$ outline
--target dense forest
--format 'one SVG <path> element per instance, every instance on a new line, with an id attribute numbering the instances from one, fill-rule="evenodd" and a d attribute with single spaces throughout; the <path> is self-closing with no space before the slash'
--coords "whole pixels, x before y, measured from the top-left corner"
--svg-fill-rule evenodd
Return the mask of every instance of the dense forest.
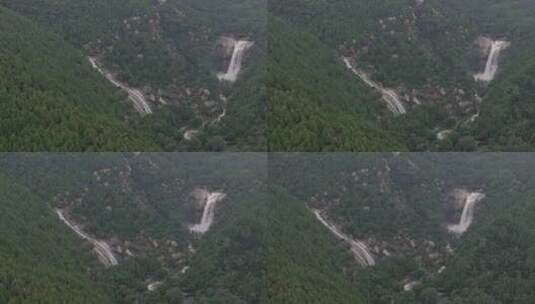
<path id="1" fill-rule="evenodd" d="M 38 299 L 43 303 L 365 303 L 375 304 L 402 303 L 531 303 L 535 299 L 533 269 L 535 230 L 533 223 L 535 208 L 532 200 L 534 157 L 528 153 L 359 153 L 278 153 L 267 156 L 260 153 L 179 153 L 9 154 L 0 155 L 1 223 L 4 232 L 0 238 L 0 255 L 4 261 L 0 278 L 0 300 L 9 303 L 28 303 Z M 371 259 L 365 263 L 360 258 L 365 251 Z M 221 195 L 217 201 L 209 202 L 213 194 Z"/>
<path id="2" fill-rule="evenodd" d="M 0 244 L 0 255 L 2 262 L 0 268 L 0 302 L 7 303 L 112 303 L 110 299 L 104 292 L 105 286 L 91 281 L 86 272 L 86 266 L 96 264 L 86 251 L 78 246 L 77 241 L 73 236 L 64 233 L 64 228 L 52 215 L 40 198 L 27 188 L 14 182 L 10 178 L 3 175 L 0 179 L 1 202 L 0 223 L 3 232 Z"/>
<path id="3" fill-rule="evenodd" d="M 498 1 L 486 0 L 466 1 L 410 0 L 370 1 L 338 0 L 330 2 L 291 0 L 287 1 L 271 1 L 269 8 L 269 74 L 268 88 L 270 99 L 268 142 L 272 151 L 316 151 L 394 151 L 405 150 L 416 151 L 533 150 L 532 123 L 534 118 L 529 105 L 533 99 L 533 42 L 533 14 L 535 6 L 527 1 Z M 381 94 L 344 67 L 342 57 L 349 58 L 355 68 L 381 87 L 395 93 L 408 113 L 394 116 L 388 112 Z M 488 39 L 508 41 L 509 45 L 498 57 L 498 73 L 490 83 L 475 80 L 476 73 L 485 69 L 485 62 L 489 56 Z"/>
<path id="4" fill-rule="evenodd" d="M 266 106 L 264 79 L 266 11 L 264 0 L 232 1 L 218 1 L 217 6 L 210 1 L 50 1 L 0 0 L 2 19 L 2 45 L 0 51 L 4 86 L 2 98 L 12 108 L 7 114 L 20 120 L 6 119 L 2 140 L 3 151 L 83 151 L 87 150 L 110 151 L 160 150 L 177 151 L 265 150 L 264 117 Z M 244 54 L 239 77 L 235 83 L 218 80 L 218 74 L 226 71 L 233 56 L 233 46 L 229 41 L 246 39 L 255 43 Z M 139 115 L 131 105 L 132 99 L 142 99 L 150 115 Z M 52 137 L 44 131 L 53 132 L 57 135 Z M 108 81 L 98 73 L 105 74 Z M 123 90 L 117 88 L 119 82 Z"/>
<path id="5" fill-rule="evenodd" d="M 535 63 L 531 55 L 535 47 L 533 34 L 535 6 L 527 1 L 475 0 L 466 5 L 463 1 L 417 0 L 359 1 L 355 0 L 315 1 L 294 0 L 282 1 L 249 0 L 245 1 L 141 0 L 54 1 L 50 0 L 1 0 L 0 4 L 2 45 L 0 49 L 1 97 L 6 106 L 0 142 L 4 151 L 133 151 L 456 151 L 524 151 L 533 149 L 533 101 Z M 493 56 L 493 42 L 505 42 L 497 56 Z M 249 44 L 240 49 L 239 42 Z"/>
<path id="6" fill-rule="evenodd" d="M 66 43 L 57 36 L 40 28 L 28 20 L 0 7 L 0 37 L 2 41 L 0 59 L 0 96 L 3 106 L 1 125 L 0 149 L 4 151 L 46 151 L 65 150 L 70 151 L 119 150 L 156 150 L 157 146 L 147 133 L 133 130 L 125 122 L 123 116 L 129 109 L 120 102 L 120 96 L 95 74 L 84 61 L 79 51 Z"/>
<path id="7" fill-rule="evenodd" d="M 271 285 L 270 291 L 275 297 L 288 297 L 291 301 L 279 303 L 327 303 L 331 302 L 370 303 L 530 303 L 535 300 L 532 270 L 535 205 L 532 198 L 534 157 L 530 154 L 465 154 L 461 153 L 389 154 L 339 154 L 277 154 L 270 158 L 270 180 L 289 195 L 275 212 L 283 212 L 274 227 L 284 226 L 285 234 L 274 228 L 275 242 L 272 250 L 295 253 L 294 267 L 281 267 L 289 257 L 279 254 L 272 257 L 271 276 L 284 278 Z M 344 233 L 366 244 L 375 259 L 374 266 L 363 267 L 351 255 L 350 248 L 337 238 L 317 220 L 311 210 L 318 210 Z M 475 205 L 473 221 L 461 235 L 451 232 L 451 224 L 457 222 L 465 210 L 456 203 L 460 189 L 481 192 L 485 196 Z M 292 282 L 294 275 L 299 277 L 298 283 Z M 287 269 L 295 269 L 295 273 L 286 273 Z M 304 269 L 296 267 L 310 263 Z"/>
<path id="8" fill-rule="evenodd" d="M 0 300 L 5 303 L 260 303 L 265 284 L 264 255 L 267 237 L 265 224 L 266 193 L 265 156 L 258 154 L 118 154 L 31 154 L 5 154 L 0 157 L 2 198 L 1 224 L 4 232 L 0 238 L 0 254 L 3 260 L 0 278 Z M 206 191 L 222 191 L 226 197 L 215 206 L 213 224 L 206 233 L 196 234 L 189 230 L 205 214 L 196 197 Z M 106 244 L 118 262 L 111 265 L 101 264 L 90 241 L 81 239 L 58 218 L 57 210 L 63 210 L 66 217 L 87 235 Z"/>
<path id="9" fill-rule="evenodd" d="M 333 150 L 376 151 L 389 147 L 389 150 L 404 149 L 392 133 L 380 130 L 379 125 L 375 118 L 370 118 L 380 112 L 380 108 L 369 95 L 367 88 L 354 83 L 342 66 L 338 64 L 335 54 L 321 43 L 317 38 L 307 33 L 293 29 L 277 17 L 272 17 L 269 23 L 269 35 L 268 88 L 269 100 L 268 129 L 269 149 L 276 151 L 329 151 Z"/>

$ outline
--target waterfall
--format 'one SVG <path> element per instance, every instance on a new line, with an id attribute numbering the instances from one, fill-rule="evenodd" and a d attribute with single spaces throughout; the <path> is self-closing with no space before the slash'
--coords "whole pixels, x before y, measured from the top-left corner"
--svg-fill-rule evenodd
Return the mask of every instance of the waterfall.
<path id="1" fill-rule="evenodd" d="M 362 266 L 375 266 L 375 261 L 373 257 L 370 253 L 368 247 L 362 242 L 354 240 L 348 236 L 344 234 L 335 226 L 323 218 L 319 210 L 312 210 L 318 220 L 338 238 L 344 241 L 350 245 L 350 249 L 358 263 Z"/>
<path id="2" fill-rule="evenodd" d="M 224 193 L 216 192 L 212 192 L 207 195 L 201 220 L 199 224 L 192 225 L 190 228 L 190 231 L 202 234 L 206 233 L 209 229 L 213 222 L 214 217 L 215 213 L 215 209 L 216 203 L 224 199 L 226 195 Z"/>
<path id="3" fill-rule="evenodd" d="M 157 290 L 162 284 L 163 286 L 163 282 L 159 281 L 154 281 L 156 282 L 149 283 L 147 286 L 147 290 L 152 292 Z"/>
<path id="4" fill-rule="evenodd" d="M 510 46 L 510 42 L 505 41 L 501 40 L 495 40 L 497 41 L 492 41 L 490 53 L 488 58 L 484 72 L 480 73 L 474 75 L 474 80 L 484 82 L 489 82 L 493 80 L 498 70 L 499 56 L 502 50 L 506 49 Z"/>
<path id="5" fill-rule="evenodd" d="M 346 66 L 350 71 L 357 76 L 369 86 L 375 89 L 381 93 L 383 99 L 386 103 L 389 110 L 395 115 L 399 115 L 404 114 L 407 112 L 404 106 L 396 92 L 394 90 L 385 88 L 380 84 L 375 82 L 364 72 L 353 67 L 348 57 L 343 57 L 343 60 Z"/>
<path id="6" fill-rule="evenodd" d="M 475 204 L 484 198 L 486 196 L 482 193 L 478 192 L 470 192 L 465 195 L 464 200 L 464 206 L 459 224 L 448 225 L 448 230 L 460 236 L 469 228 L 473 221 Z"/>
<path id="7" fill-rule="evenodd" d="M 439 131 L 436 136 L 437 140 L 442 141 L 447 139 L 449 135 L 454 131 L 452 130 L 447 129 L 445 130 Z"/>
<path id="8" fill-rule="evenodd" d="M 191 141 L 195 139 L 197 134 L 201 131 L 197 130 L 194 130 L 192 129 L 184 132 L 183 138 L 187 141 Z"/>
<path id="9" fill-rule="evenodd" d="M 118 261 L 113 254 L 109 245 L 104 241 L 99 241 L 84 233 L 79 226 L 74 223 L 69 221 L 64 215 L 64 211 L 61 209 L 54 209 L 59 218 L 81 238 L 86 240 L 90 242 L 94 246 L 94 250 L 97 254 L 98 259 L 102 263 L 107 267 L 118 265 Z"/>
<path id="10" fill-rule="evenodd" d="M 212 123 L 218 123 L 225 117 L 227 113 L 226 112 L 226 108 L 223 108 L 223 110 L 221 114 L 219 115 L 218 116 Z"/>
<path id="11" fill-rule="evenodd" d="M 242 64 L 245 51 L 254 45 L 254 42 L 249 41 L 245 40 L 238 40 L 234 42 L 234 47 L 232 57 L 226 73 L 219 73 L 217 77 L 221 81 L 235 82 L 241 69 Z"/>
<path id="12" fill-rule="evenodd" d="M 117 80 L 111 73 L 101 68 L 98 64 L 96 58 L 88 57 L 88 59 L 94 69 L 95 69 L 101 74 L 109 81 L 115 86 L 127 92 L 129 98 L 133 103 L 134 107 L 139 113 L 144 114 L 152 114 L 152 111 L 142 92 L 139 89 L 131 88 Z"/>

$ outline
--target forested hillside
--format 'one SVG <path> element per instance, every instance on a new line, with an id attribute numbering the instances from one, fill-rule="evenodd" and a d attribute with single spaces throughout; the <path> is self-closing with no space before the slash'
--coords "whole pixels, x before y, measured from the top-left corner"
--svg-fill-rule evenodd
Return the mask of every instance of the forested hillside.
<path id="1" fill-rule="evenodd" d="M 12 15 L 18 14 L 32 20 L 34 28 L 55 33 L 69 44 L 78 50 L 77 65 L 84 69 L 93 66 L 92 78 L 110 81 L 116 88 L 115 104 L 123 103 L 122 108 L 117 114 L 137 133 L 150 135 L 157 149 L 170 151 L 185 150 L 265 150 L 264 127 L 264 116 L 266 105 L 264 85 L 265 38 L 265 1 L 252 0 L 235 3 L 231 1 L 219 1 L 216 6 L 209 1 L 53 1 L 47 0 L 17 1 L 5 0 L 0 3 Z M 45 51 L 38 52 L 41 41 L 21 38 L 28 34 L 20 32 L 14 38 L 25 40 L 29 47 L 36 45 L 34 52 L 25 56 L 31 60 L 49 60 Z M 250 46 L 236 56 L 235 43 L 242 41 L 252 41 Z M 59 142 L 52 146 L 64 150 L 81 150 L 81 148 L 64 146 Z M 98 113 L 82 113 L 93 119 L 106 119 Z M 89 104 L 88 97 L 81 94 L 73 97 Z M 49 113 L 37 113 L 36 118 L 49 119 Z M 15 94 L 6 97 L 20 103 L 22 99 Z M 68 72 L 59 68 L 56 72 L 69 79 Z M 231 73 L 231 80 L 217 79 L 226 73 Z M 17 66 L 12 70 L 16 75 L 26 70 Z M 9 149 L 14 150 L 30 149 L 23 146 Z M 7 25 L 21 22 L 3 20 Z M 90 86 L 81 78 L 79 85 Z M 97 150 L 122 150 L 105 147 Z M 61 88 L 49 88 L 53 93 Z M 30 68 L 38 65 L 30 61 Z M 115 136 L 107 136 L 112 143 Z M 12 51 L 6 46 L 4 52 Z M 30 141 L 39 143 L 39 138 Z M 127 109 L 138 110 L 139 114 Z"/>
<path id="2" fill-rule="evenodd" d="M 530 303 L 535 301 L 533 267 L 535 234 L 533 192 L 535 158 L 531 154 L 397 153 L 303 153 L 262 155 L 258 154 L 201 153 L 155 154 L 4 154 L 0 156 L 1 221 L 0 256 L 10 263 L 3 264 L 0 276 L 0 300 L 22 304 L 39 298 L 45 303 L 304 303 L 369 303 L 373 304 L 408 303 Z"/>
<path id="3" fill-rule="evenodd" d="M 2 42 L 0 57 L 0 96 L 3 106 L 0 128 L 3 134 L 0 138 L 0 149 L 4 151 L 58 150 L 79 151 L 104 150 L 154 150 L 158 147 L 145 132 L 133 130 L 128 126 L 123 117 L 128 108 L 120 102 L 120 98 L 108 84 L 95 75 L 80 53 L 57 36 L 45 30 L 28 20 L 0 7 L 0 38 Z"/>
<path id="4" fill-rule="evenodd" d="M 2 225 L 5 232 L 0 239 L 0 254 L 6 262 L 0 277 L 0 300 L 10 303 L 26 303 L 38 300 L 46 303 L 259 303 L 264 298 L 266 273 L 264 254 L 267 240 L 265 219 L 266 191 L 265 159 L 263 155 L 211 154 L 5 154 L 1 156 L 2 180 Z M 218 197 L 212 210 L 208 211 L 210 200 Z"/>
<path id="5" fill-rule="evenodd" d="M 277 105 L 285 105 L 294 118 L 269 121 L 273 130 L 274 148 L 281 147 L 279 136 L 288 139 L 283 147 L 291 146 L 296 150 L 309 150 L 310 143 L 302 137 L 323 137 L 322 131 L 337 127 L 339 137 L 336 144 L 324 143 L 325 150 L 389 150 L 394 150 L 400 143 L 407 149 L 414 151 L 532 150 L 531 123 L 533 119 L 529 105 L 533 99 L 532 71 L 533 35 L 533 14 L 535 6 L 527 1 L 439 1 L 431 0 L 421 1 L 405 0 L 371 1 L 337 0 L 329 2 L 292 0 L 270 2 L 269 13 L 276 25 L 280 19 L 288 30 L 300 33 L 292 40 L 279 43 L 284 35 L 270 36 L 270 54 L 276 54 L 267 66 L 277 66 L 282 58 L 299 58 L 303 59 L 284 62 L 285 73 L 270 73 L 269 90 L 276 92 L 270 96 L 270 104 L 274 104 L 271 116 L 282 116 Z M 356 139 L 353 124 L 345 122 L 351 118 L 355 121 L 378 121 L 367 134 L 382 132 L 393 135 L 394 140 L 373 136 L 359 140 L 361 146 L 352 144 Z M 296 75 L 304 81 L 295 87 L 291 95 L 277 95 L 281 83 L 289 83 L 287 74 Z M 354 107 L 359 109 L 360 115 L 347 111 L 347 100 L 339 97 L 341 92 L 351 94 Z M 498 56 L 494 56 L 490 43 L 504 41 L 504 46 Z M 308 57 L 318 59 L 319 49 L 329 56 L 329 62 L 322 60 L 305 62 Z M 324 119 L 333 108 L 348 114 Z M 307 47 L 306 41 L 312 37 L 317 40 L 316 47 Z M 349 68 L 343 78 L 339 76 L 341 69 Z M 393 115 L 387 112 L 394 104 L 397 108 Z M 291 136 L 284 133 L 286 129 L 295 129 Z M 321 75 L 321 80 L 310 79 L 311 75 Z M 351 86 L 344 90 L 339 89 L 342 84 Z M 478 78 L 485 69 L 485 79 Z M 334 73 L 333 65 L 338 65 L 338 72 Z M 306 95 L 315 92 L 312 99 Z"/>
<path id="6" fill-rule="evenodd" d="M 285 189 L 273 185 L 270 192 L 272 200 L 270 215 L 270 245 L 267 252 L 268 266 L 268 278 L 269 286 L 267 286 L 269 299 L 268 303 L 278 304 L 319 303 L 365 303 L 359 293 L 354 291 L 339 270 L 350 258 L 348 254 L 338 249 L 333 239 L 321 227 L 317 226 L 303 204 Z"/>
<path id="7" fill-rule="evenodd" d="M 287 293 L 297 303 L 314 294 L 312 302 L 325 303 L 335 295 L 347 297 L 347 291 L 331 287 L 323 281 L 334 282 L 333 272 L 343 278 L 336 288 L 351 285 L 354 295 L 358 295 L 367 303 L 529 303 L 534 301 L 532 268 L 535 207 L 532 198 L 534 157 L 529 154 L 448 154 L 312 154 L 276 155 L 270 159 L 270 179 L 294 196 L 292 207 L 280 207 L 292 217 L 280 222 L 288 226 L 298 224 L 300 233 L 279 244 L 276 248 L 301 246 L 295 256 L 299 256 L 297 265 L 307 260 L 307 252 L 333 252 L 325 256 L 318 254 L 316 263 L 300 271 L 300 285 Z M 365 265 L 358 258 L 362 251 L 369 253 L 373 259 L 373 263 Z M 328 289 L 319 294 L 303 293 L 299 290 L 321 290 Z M 332 265 L 330 270 L 317 273 L 317 268 Z M 275 283 L 275 292 L 281 294 L 286 290 Z M 319 243 L 325 233 L 332 241 Z M 360 243 L 360 249 L 350 244 L 349 240 Z M 345 240 L 335 234 L 336 228 L 344 236 Z M 331 226 L 325 228 L 319 216 Z M 302 176 L 312 177 L 305 181 Z M 307 279 L 309 274 L 314 280 Z"/>
<path id="8" fill-rule="evenodd" d="M 355 83 L 339 63 L 333 51 L 326 47 L 315 37 L 306 32 L 294 29 L 285 22 L 276 17 L 271 17 L 269 24 L 269 33 L 268 90 L 269 98 L 268 137 L 270 151 L 330 151 L 335 150 L 376 151 L 382 149 L 400 150 L 404 148 L 397 140 L 393 133 L 380 130 L 380 122 L 375 118 L 381 111 L 379 106 L 373 102 L 368 89 Z"/>
<path id="9" fill-rule="evenodd" d="M 74 236 L 64 233 L 64 228 L 54 217 L 40 197 L 36 195 L 29 189 L 14 182 L 6 176 L 0 176 L 0 182 L 1 202 L 0 225 L 3 232 L 0 238 L 0 256 L 3 261 L 0 266 L 0 303 L 59 303 L 63 302 L 76 303 L 112 303 L 111 299 L 105 295 L 103 285 L 91 281 L 86 268 L 96 262 L 78 245 L 78 241 Z"/>

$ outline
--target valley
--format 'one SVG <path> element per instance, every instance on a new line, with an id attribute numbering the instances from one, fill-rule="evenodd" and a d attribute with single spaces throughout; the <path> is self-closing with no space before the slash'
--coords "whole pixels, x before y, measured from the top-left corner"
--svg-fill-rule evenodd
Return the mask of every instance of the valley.
<path id="1" fill-rule="evenodd" d="M 279 293 L 292 300 L 273 303 L 295 303 L 305 300 L 309 303 L 336 301 L 343 303 L 521 303 L 522 299 L 534 297 L 528 290 L 518 286 L 514 294 L 507 290 L 508 283 L 530 285 L 533 277 L 522 270 L 526 262 L 528 245 L 520 245 L 521 239 L 534 230 L 534 225 L 528 223 L 533 215 L 534 207 L 527 194 L 514 194 L 517 190 L 531 188 L 532 182 L 525 169 L 533 166 L 532 154 L 476 153 L 472 154 L 414 153 L 332 153 L 300 155 L 278 154 L 270 163 L 272 180 L 293 195 L 285 200 L 290 206 L 277 205 L 295 222 L 283 224 L 288 234 L 306 236 L 307 240 L 289 239 L 279 244 L 281 252 L 290 251 L 296 254 L 294 272 L 301 274 L 297 280 L 292 272 L 283 282 L 294 287 L 291 291 L 281 290 L 277 284 L 272 290 L 275 299 Z M 506 266 L 489 265 L 490 261 L 504 261 L 508 259 L 516 260 Z M 513 275 L 512 268 L 522 272 L 520 278 Z M 282 270 L 272 266 L 279 271 L 274 275 L 284 275 Z M 305 290 L 316 290 L 310 297 Z M 281 257 L 276 260 L 284 264 L 286 259 Z M 310 177 L 307 181 L 302 181 L 303 174 Z M 274 236 L 283 241 L 285 236 Z M 507 285 L 496 284 L 507 280 Z M 525 296 L 515 296 L 520 292 Z"/>
<path id="2" fill-rule="evenodd" d="M 222 1 L 215 4 L 207 0 L 155 1 L 98 1 L 94 3 L 41 0 L 36 4 L 30 0 L 4 0 L 1 4 L 5 22 L 2 70 L 6 75 L 4 97 L 13 113 L 22 112 L 32 123 L 24 124 L 25 119 L 5 118 L 5 132 L 14 135 L 0 139 L 6 150 L 101 151 L 269 151 L 278 152 L 301 151 L 461 151 L 530 151 L 535 145 L 531 134 L 533 87 L 533 13 L 535 6 L 524 1 L 507 1 L 499 3 L 476 0 L 466 6 L 461 0 L 439 1 L 389 0 L 383 3 L 373 1 L 337 0 L 331 4 L 301 0 L 275 1 L 268 6 L 266 0 Z M 20 24 L 15 30 L 10 24 Z"/>
<path id="3" fill-rule="evenodd" d="M 0 304 L 511 304 L 535 304 L 535 160 L 535 20 L 535 0 L 136 0 L 0 0 L 0 283 Z"/>
<path id="4" fill-rule="evenodd" d="M 417 151 L 509 151 L 515 147 L 523 151 L 531 149 L 532 144 L 513 117 L 519 114 L 524 125 L 533 119 L 527 111 L 532 89 L 530 80 L 533 62 L 527 54 L 533 51 L 532 36 L 529 29 L 534 24 L 529 16 L 535 9 L 530 3 L 509 1 L 491 4 L 484 1 L 473 1 L 468 6 L 459 1 L 428 1 L 394 0 L 385 2 L 338 0 L 331 5 L 294 0 L 289 3 L 273 2 L 270 11 L 274 23 L 281 22 L 289 32 L 295 31 L 304 41 L 294 47 L 288 37 L 280 33 L 270 38 L 277 55 L 271 62 L 276 66 L 282 57 L 300 53 L 301 57 L 320 58 L 331 55 L 331 62 L 316 60 L 314 65 L 293 64 L 280 80 L 274 74 L 270 87 L 279 91 L 290 74 L 295 76 L 297 85 L 272 98 L 273 104 L 296 109 L 289 120 L 275 119 L 271 125 L 275 130 L 272 135 L 275 150 L 286 149 L 291 143 L 280 144 L 278 124 L 297 129 L 299 133 L 290 138 L 302 149 L 308 150 L 307 142 L 298 136 L 315 130 L 290 122 L 316 117 L 309 125 L 320 124 L 339 130 L 335 141 L 326 139 L 325 149 L 329 151 L 396 151 L 400 150 Z M 351 114 L 355 120 L 368 121 L 367 125 L 372 131 L 344 122 L 346 113 L 352 113 L 348 104 L 352 101 L 360 113 Z M 314 107 L 304 107 L 301 100 L 321 82 L 325 88 L 314 96 Z M 392 137 L 386 144 L 377 136 L 360 136 L 380 131 Z M 323 115 L 310 113 L 316 109 L 324 113 L 339 112 L 327 122 L 323 121 Z M 303 56 L 306 41 L 311 41 L 311 36 L 321 47 L 307 48 L 311 51 Z M 335 60 L 349 72 L 334 76 Z M 297 78 L 315 74 L 316 82 L 300 83 Z M 344 133 L 344 126 L 354 131 Z M 513 100 L 521 100 L 521 104 L 514 104 Z M 363 148 L 357 146 L 354 141 L 359 141 Z"/>
<path id="5" fill-rule="evenodd" d="M 265 34 L 264 15 L 264 0 L 249 0 L 237 6 L 226 0 L 216 6 L 207 1 L 126 1 L 98 1 L 93 4 L 76 1 L 70 3 L 50 1 L 5 1 L 1 2 L 2 10 L 17 16 L 66 44 L 72 49 L 76 64 L 72 67 L 73 73 L 88 72 L 79 61 L 85 56 L 91 67 L 108 82 L 108 87 L 101 84 L 112 97 L 107 100 L 114 105 L 95 105 L 96 109 L 114 116 L 134 136 L 151 138 L 154 145 L 144 145 L 142 150 L 184 151 L 263 150 L 263 114 L 259 106 L 262 102 L 262 84 L 260 80 L 265 45 L 262 41 Z M 102 115 L 77 108 L 77 102 L 93 108 L 91 96 L 79 94 L 71 107 L 81 115 L 104 120 Z M 92 83 L 80 78 L 78 86 L 91 88 Z M 66 67 L 58 63 L 56 72 L 67 74 Z M 58 143 L 54 150 L 73 150 Z M 186 132 L 194 129 L 197 134 L 194 141 Z M 19 97 L 15 95 L 5 95 L 14 103 Z M 74 150 L 88 150 L 95 148 L 87 145 Z M 36 39 L 32 38 L 25 47 L 31 48 Z M 65 86 L 61 81 L 74 82 L 67 77 L 56 82 Z M 69 133 L 61 125 L 57 128 L 63 133 Z M 47 114 L 28 111 L 39 117 Z M 82 143 L 87 134 L 80 134 Z M 14 140 L 6 138 L 6 144 Z M 236 19 L 237 14 L 245 19 Z M 119 139 L 107 138 L 112 142 Z M 53 92 L 54 88 L 44 87 Z"/>
<path id="6" fill-rule="evenodd" d="M 10 218 L 11 230 L 1 238 L 0 253 L 5 259 L 18 261 L 9 267 L 9 274 L 14 282 L 27 283 L 24 293 L 10 283 L 10 278 L 0 274 L 0 299 L 19 301 L 41 296 L 42 303 L 53 303 L 67 300 L 77 303 L 131 303 L 137 299 L 143 299 L 144 303 L 183 303 L 214 300 L 231 302 L 258 303 L 261 294 L 263 263 L 260 257 L 265 245 L 262 240 L 265 172 L 264 156 L 259 154 L 203 154 L 115 153 L 98 155 L 86 154 L 47 154 L 7 155 L 0 158 L 0 165 L 7 180 L 17 185 L 14 196 L 27 191 L 37 198 L 27 208 L 34 208 L 48 224 L 39 228 L 32 224 L 24 225 L 25 219 L 12 218 L 16 213 L 10 205 L 3 205 L 1 213 Z M 49 282 L 42 285 L 43 293 L 36 291 L 33 284 L 41 284 L 39 275 L 17 264 L 25 259 L 29 263 L 38 265 L 41 258 L 36 251 L 27 251 L 24 258 L 10 255 L 16 250 L 21 252 L 33 246 L 41 246 L 42 250 L 50 252 L 53 262 L 36 268 L 49 270 Z M 22 229 L 30 237 L 41 233 L 44 241 L 6 246 L 7 239 L 23 240 L 16 232 Z M 59 276 L 81 276 L 79 285 L 66 284 Z M 75 262 L 71 266 L 60 261 L 63 255 L 71 255 Z M 248 266 L 244 268 L 237 265 L 238 261 L 246 261 Z M 91 292 L 99 294 L 90 298 L 83 296 Z M 56 287 L 63 292 L 57 294 L 52 290 Z M 213 258 L 227 262 L 214 263 Z M 69 247 L 61 242 L 68 239 Z M 249 229 L 261 232 L 250 234 Z M 253 282 L 255 287 L 246 287 Z M 253 275 L 255 279 L 244 279 Z"/>
<path id="7" fill-rule="evenodd" d="M 534 157 L 530 153 L 390 153 L 379 153 L 245 153 L 141 153 L 73 154 L 55 153 L 5 154 L 0 157 L 1 222 L 0 256 L 9 263 L 0 265 L 0 299 L 41 299 L 45 303 L 68 301 L 84 303 L 130 303 L 140 298 L 146 303 L 222 301 L 226 303 L 373 303 L 482 303 L 503 302 L 516 303 L 533 298 L 531 263 L 535 209 L 532 202 Z M 80 283 L 76 285 L 68 283 L 71 279 Z"/>

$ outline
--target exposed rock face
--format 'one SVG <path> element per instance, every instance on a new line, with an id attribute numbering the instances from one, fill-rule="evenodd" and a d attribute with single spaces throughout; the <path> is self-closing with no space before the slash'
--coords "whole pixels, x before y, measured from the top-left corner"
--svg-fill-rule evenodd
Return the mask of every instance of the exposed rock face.
<path id="1" fill-rule="evenodd" d="M 197 202 L 201 207 L 205 205 L 204 204 L 209 194 L 209 192 L 205 189 L 199 188 L 197 188 L 192 191 L 191 195 Z"/>
<path id="2" fill-rule="evenodd" d="M 479 49 L 481 50 L 482 56 L 486 56 L 488 55 L 493 42 L 492 39 L 491 39 L 487 37 L 481 36 L 477 38 L 475 42 Z"/>
<path id="3" fill-rule="evenodd" d="M 222 55 L 226 57 L 230 57 L 232 54 L 234 50 L 234 46 L 236 41 L 234 38 L 226 36 L 219 38 L 218 44 L 222 50 Z"/>

